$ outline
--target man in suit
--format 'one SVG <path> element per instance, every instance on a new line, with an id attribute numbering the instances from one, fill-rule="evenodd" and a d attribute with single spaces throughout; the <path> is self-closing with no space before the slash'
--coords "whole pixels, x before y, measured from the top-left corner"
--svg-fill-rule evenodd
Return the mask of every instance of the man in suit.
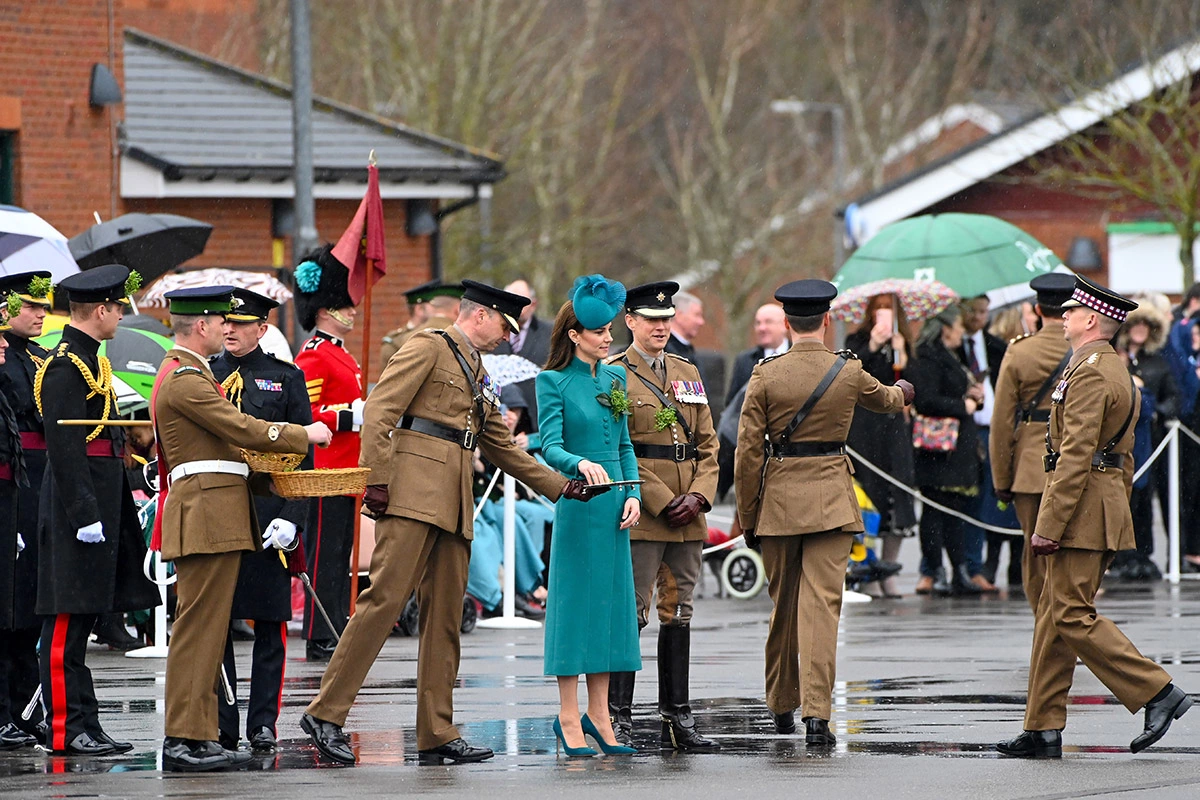
<path id="1" fill-rule="evenodd" d="M 676 313 L 671 320 L 671 333 L 665 348 L 667 352 L 682 356 L 695 364 L 696 349 L 692 342 L 705 324 L 705 320 L 702 301 L 694 295 L 685 291 L 678 291 L 674 298 Z"/>
<path id="2" fill-rule="evenodd" d="M 973 415 L 985 455 L 983 480 L 974 516 L 989 524 L 1004 525 L 1008 522 L 997 510 L 996 503 L 987 456 L 988 440 L 993 417 L 996 381 L 1007 344 L 985 330 L 989 320 L 989 300 L 986 294 L 964 301 L 961 305 L 963 323 L 965 330 L 961 346 L 955 351 L 959 359 L 983 387 L 985 398 Z M 1006 534 L 987 533 L 977 526 L 967 523 L 964 529 L 966 564 L 972 581 L 982 592 L 994 592 L 998 590 L 994 584 L 995 569 L 990 576 L 984 573 L 984 540 L 994 557 L 993 567 L 998 563 L 1000 549 L 1008 538 Z"/>
<path id="3" fill-rule="evenodd" d="M 282 699 L 288 621 L 292 619 L 291 572 L 280 552 L 295 550 L 307 519 L 310 503 L 307 498 L 285 498 L 273 494 L 254 497 L 257 525 L 254 532 L 262 537 L 264 549 L 242 555 L 231 615 L 234 620 L 252 619 L 254 640 L 245 731 L 252 751 L 258 754 L 274 753 L 276 746 L 276 725 Z M 259 344 L 267 329 L 267 316 L 280 303 L 251 291 L 239 288 L 233 290 L 233 298 L 241 304 L 226 315 L 224 351 L 210 365 L 228 400 L 240 411 L 261 420 L 308 425 L 313 422 L 303 372 L 294 365 L 266 354 Z M 232 635 L 226 641 L 223 663 L 233 699 L 230 703 L 222 691 L 219 706 L 219 741 L 226 750 L 236 750 L 239 739 L 239 713 L 236 698 L 238 682 Z M 311 452 L 297 469 L 312 469 Z"/>
<path id="4" fill-rule="evenodd" d="M 551 499 L 585 499 L 582 481 L 568 481 L 515 445 L 499 411 L 495 385 L 482 366 L 481 356 L 519 328 L 516 317 L 529 300 L 468 279 L 457 322 L 446 331 L 419 331 L 388 364 L 366 405 L 360 464 L 372 470 L 363 504 L 377 519 L 369 588 L 362 595 L 322 679 L 320 691 L 301 718 L 301 726 L 324 756 L 339 763 L 353 764 L 357 760 L 341 728 L 367 674 L 414 589 L 421 609 L 417 678 L 417 744 L 422 764 L 477 762 L 493 757 L 490 749 L 471 746 L 459 736 L 453 722 L 453 689 L 459 666 L 459 635 L 473 529 L 472 458 L 477 445 L 487 460 Z"/>
<path id="5" fill-rule="evenodd" d="M 646 626 L 657 584 L 659 622 L 658 651 L 659 704 L 662 748 L 688 752 L 712 752 L 720 749 L 720 744 L 699 734 L 689 704 L 690 630 L 693 591 L 702 569 L 702 549 L 708 533 L 705 512 L 712 509 L 717 477 L 717 441 L 704 387 L 697 368 L 683 357 L 664 353 L 675 309 L 671 300 L 679 284 L 668 281 L 637 286 L 627 291 L 625 321 L 634 339 L 629 349 L 608 359 L 627 368 L 627 392 L 631 407 L 628 425 L 640 472 L 643 515 L 630 533 L 639 630 Z M 610 675 L 609 705 L 619 743 L 632 744 L 632 705 L 636 672 L 621 672 Z"/>
<path id="6" fill-rule="evenodd" d="M 149 609 L 160 604 L 158 591 L 141 570 L 146 548 L 122 458 L 123 446 L 119 428 L 102 423 L 118 416 L 110 361 L 98 353 L 102 342 L 114 337 L 120 320 L 139 279 L 125 266 L 113 264 L 90 269 L 64 279 L 57 289 L 68 298 L 71 321 L 63 330 L 59 344 L 47 355 L 34 383 L 34 401 L 44 423 L 47 466 L 42 482 L 38 536 L 37 614 L 43 617 L 40 647 L 40 674 L 48 725 L 48 746 L 55 754 L 96 756 L 128 752 L 133 744 L 115 741 L 101 728 L 91 672 L 85 663 L 88 637 L 99 614 Z M 97 420 L 96 426 L 60 425 L 60 420 Z"/>
<path id="7" fill-rule="evenodd" d="M 1192 700 L 1162 667 L 1140 653 L 1111 620 L 1097 613 L 1095 595 L 1115 552 L 1135 546 L 1129 500 L 1134 469 L 1132 446 L 1141 397 L 1121 358 L 1109 344 L 1136 303 L 1077 275 L 1073 296 L 1063 304 L 1064 336 L 1074 352 L 1052 395 L 1045 468 L 1049 472 L 1030 546 L 1034 558 L 1044 559 L 1045 578 L 1038 603 L 1030 662 L 1024 732 L 996 746 L 1007 757 L 1060 758 L 1068 695 L 1078 658 L 1130 712 L 1145 709 L 1143 732 L 1131 741 L 1130 752 L 1137 753 L 1159 741 L 1173 722 L 1190 708 Z"/>
<path id="8" fill-rule="evenodd" d="M 1001 501 L 1013 503 L 1024 537 L 1024 545 L 1021 559 L 1022 585 L 1035 616 L 1043 584 L 1045 559 L 1033 558 L 1029 547 L 1046 481 L 1043 466 L 1045 427 L 1050 418 L 1051 392 L 1066 365 L 1071 350 L 1063 335 L 1062 306 L 1072 295 L 1075 281 L 1073 274 L 1049 273 L 1034 278 L 1030 285 L 1037 294 L 1036 310 L 1042 324 L 1038 332 L 1011 341 L 1000 368 L 995 392 L 994 429 L 989 442 L 991 470 L 996 495 Z"/>
<path id="9" fill-rule="evenodd" d="M 504 287 L 504 291 L 528 298 L 530 302 L 522 311 L 519 318 L 520 330 L 498 345 L 494 352 L 498 354 L 515 354 L 527 359 L 540 367 L 544 365 L 548 357 L 552 324 L 537 316 L 538 300 L 536 293 L 529 281 L 522 278 L 512 282 Z"/>
<path id="10" fill-rule="evenodd" d="M 431 329 L 444 329 L 452 325 L 458 314 L 458 302 L 463 292 L 461 284 L 447 284 L 437 280 L 431 280 L 405 292 L 409 315 L 409 319 L 405 326 L 389 331 L 382 339 L 380 364 L 384 366 L 412 334 L 420 330 Z"/>
<path id="11" fill-rule="evenodd" d="M 877 413 L 896 413 L 913 400 L 913 387 L 904 379 L 886 387 L 865 371 L 851 353 L 831 353 L 822 342 L 830 324 L 829 309 L 837 288 L 823 280 L 800 280 L 782 286 L 774 295 L 784 308 L 793 337 L 789 352 L 763 361 L 754 370 L 746 389 L 738 433 L 735 478 L 738 518 L 748 541 L 760 542 L 773 605 L 766 647 L 766 700 L 778 733 L 795 732 L 794 709 L 801 706 L 808 747 L 827 747 L 837 742 L 828 727 L 836 662 L 837 634 L 846 569 L 854 534 L 864 529 L 844 445 L 857 404 Z"/>
<path id="12" fill-rule="evenodd" d="M 332 436 L 323 422 L 303 425 L 264 421 L 238 411 L 226 398 L 207 360 L 222 351 L 233 300 L 231 287 L 214 286 L 167 292 L 175 341 L 161 364 L 152 398 L 152 416 L 157 439 L 160 504 L 154 535 L 163 559 L 171 561 L 175 569 L 177 604 L 166 668 L 163 769 L 170 771 L 212 771 L 244 766 L 251 754 L 224 749 L 219 743 L 217 686 L 227 639 L 231 609 L 243 553 L 262 549 L 249 479 L 250 471 L 239 455 L 239 447 L 268 452 L 308 453 L 309 443 L 326 445 Z M 282 540 L 272 535 L 265 544 L 272 547 Z"/>
<path id="13" fill-rule="evenodd" d="M 762 305 L 755 313 L 754 324 L 755 347 L 742 352 L 735 357 L 732 376 L 725 399 L 726 407 L 730 404 L 735 396 L 747 383 L 755 365 L 765 357 L 769 357 L 786 352 L 790 344 L 785 314 L 781 306 L 771 303 Z"/>

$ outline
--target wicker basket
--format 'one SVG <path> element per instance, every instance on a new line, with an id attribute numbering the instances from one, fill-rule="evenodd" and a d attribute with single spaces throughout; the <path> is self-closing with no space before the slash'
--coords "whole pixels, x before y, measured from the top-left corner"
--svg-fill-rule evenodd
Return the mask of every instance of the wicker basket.
<path id="1" fill-rule="evenodd" d="M 305 454 L 283 453 L 266 453 L 241 449 L 242 458 L 252 471 L 263 473 L 283 473 L 290 472 L 296 468 L 305 457 Z"/>
<path id="2" fill-rule="evenodd" d="M 367 485 L 367 478 L 370 472 L 369 468 L 344 468 L 340 469 L 320 469 L 278 473 L 271 474 L 277 492 L 282 497 L 319 497 L 363 494 Z"/>

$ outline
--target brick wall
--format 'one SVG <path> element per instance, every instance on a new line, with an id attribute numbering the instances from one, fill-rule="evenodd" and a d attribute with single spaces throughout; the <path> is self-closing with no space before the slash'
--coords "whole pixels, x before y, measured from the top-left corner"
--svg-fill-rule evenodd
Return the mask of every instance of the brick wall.
<path id="1" fill-rule="evenodd" d="M 123 0 L 125 24 L 131 27 L 252 72 L 261 72 L 262 64 L 259 49 L 261 26 L 257 0 Z"/>

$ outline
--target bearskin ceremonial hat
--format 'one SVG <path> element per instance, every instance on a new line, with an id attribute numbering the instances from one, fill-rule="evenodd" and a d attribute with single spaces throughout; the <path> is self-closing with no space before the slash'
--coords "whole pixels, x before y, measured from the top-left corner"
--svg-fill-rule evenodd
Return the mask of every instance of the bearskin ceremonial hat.
<path id="1" fill-rule="evenodd" d="M 332 244 L 327 244 L 304 255 L 295 270 L 296 291 L 294 296 L 298 318 L 303 328 L 310 330 L 315 327 L 317 312 L 321 309 L 336 309 L 355 305 L 348 292 L 349 270 L 331 254 Z"/>

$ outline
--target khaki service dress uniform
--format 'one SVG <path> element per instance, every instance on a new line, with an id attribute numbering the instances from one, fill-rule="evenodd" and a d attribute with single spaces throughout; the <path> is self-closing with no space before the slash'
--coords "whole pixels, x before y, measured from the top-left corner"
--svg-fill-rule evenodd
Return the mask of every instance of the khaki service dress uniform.
<path id="1" fill-rule="evenodd" d="M 766 647 L 766 703 L 774 715 L 786 715 L 801 706 L 802 717 L 829 721 L 836 662 L 837 634 L 846 569 L 854 534 L 865 530 L 852 483 L 853 467 L 843 448 L 857 405 L 878 413 L 897 413 L 905 407 L 901 388 L 883 385 L 862 369 L 859 360 L 851 357 L 792 436 L 787 451 L 768 457 L 764 445 L 777 440 L 838 358 L 820 342 L 801 338 L 786 353 L 760 361 L 750 378 L 740 419 L 735 460 L 735 485 L 738 513 L 742 527 L 759 537 L 773 605 Z"/>
<path id="2" fill-rule="evenodd" d="M 1164 669 L 1141 654 L 1112 621 L 1096 612 L 1095 597 L 1104 574 L 1116 551 L 1134 548 L 1134 535 L 1129 503 L 1134 468 L 1132 450 L 1140 401 L 1121 358 L 1106 341 L 1090 342 L 1075 351 L 1053 396 L 1048 445 L 1058 454 L 1056 467 L 1049 475 L 1033 532 L 1059 543 L 1060 549 L 1048 556 L 1033 556 L 1045 562 L 1045 580 L 1038 603 L 1030 664 L 1025 729 L 1029 731 L 1061 730 L 1065 727 L 1067 699 L 1077 658 L 1103 683 L 1131 713 L 1143 707 L 1172 681 Z"/>
<path id="3" fill-rule="evenodd" d="M 1061 373 L 1060 366 L 1070 349 L 1064 337 L 1062 318 L 1047 318 L 1038 332 L 1012 341 L 1001 364 L 996 383 L 992 430 L 989 445 L 993 484 L 997 489 L 1011 491 L 1017 517 L 1024 535 L 1024 548 L 1022 562 L 1023 586 L 1028 601 L 1035 614 L 1044 579 L 1045 560 L 1031 554 L 1030 545 L 1046 480 L 1042 457 L 1045 453 L 1045 434 L 1050 415 L 1051 391 L 1046 391 L 1033 408 L 1029 408 L 1048 379 L 1052 388 Z"/>
<path id="4" fill-rule="evenodd" d="M 362 595 L 324 674 L 319 692 L 306 712 L 318 720 L 342 726 L 370 668 L 415 588 L 421 612 L 417 675 L 417 742 L 419 750 L 431 750 L 460 738 L 453 722 L 453 690 L 459 668 L 461 615 L 473 532 L 472 455 L 477 445 L 489 461 L 553 501 L 558 499 L 567 480 L 515 446 L 500 415 L 489 376 L 463 332 L 453 325 L 444 332 L 422 331 L 414 334 L 388 363 L 365 406 L 360 465 L 371 468 L 370 485 L 387 484 L 390 504 L 376 523 L 376 543 L 370 566 L 370 586 Z M 469 380 L 454 353 L 457 347 L 472 372 Z"/>
<path id="5" fill-rule="evenodd" d="M 189 740 L 216 741 L 218 737 L 218 686 L 232 604 L 243 553 L 262 549 L 247 468 L 238 449 L 301 454 L 308 453 L 308 436 L 302 425 L 268 422 L 240 412 L 226 399 L 206 360 L 189 350 L 175 346 L 164 357 L 152 405 L 159 452 L 160 486 L 169 486 L 160 508 L 162 558 L 174 562 L 178 602 L 166 668 L 165 736 Z"/>

